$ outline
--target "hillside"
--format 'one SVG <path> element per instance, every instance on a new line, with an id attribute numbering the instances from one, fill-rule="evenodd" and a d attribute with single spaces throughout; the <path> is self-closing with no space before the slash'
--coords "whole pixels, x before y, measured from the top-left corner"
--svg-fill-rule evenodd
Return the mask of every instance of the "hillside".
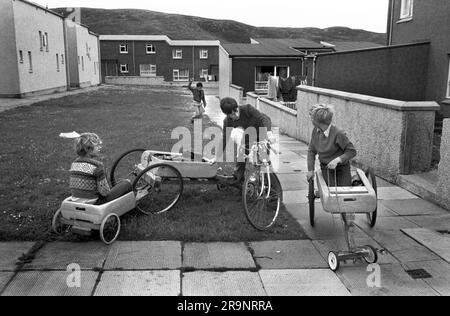
<path id="1" fill-rule="evenodd" d="M 333 27 L 324 29 L 314 28 L 291 28 L 257 27 L 229 20 L 217 20 L 183 15 L 162 13 L 153 11 L 133 9 L 117 9 L 111 10 L 103 9 L 81 8 L 81 22 L 86 25 L 94 32 L 100 34 L 159 35 L 166 35 L 173 39 L 190 39 L 219 40 L 224 43 L 249 43 L 251 38 L 303 38 L 315 41 L 361 41 L 385 44 L 386 40 L 386 34 L 352 29 L 344 27 Z M 63 15 L 67 15 L 66 8 L 57 8 L 53 10 Z"/>

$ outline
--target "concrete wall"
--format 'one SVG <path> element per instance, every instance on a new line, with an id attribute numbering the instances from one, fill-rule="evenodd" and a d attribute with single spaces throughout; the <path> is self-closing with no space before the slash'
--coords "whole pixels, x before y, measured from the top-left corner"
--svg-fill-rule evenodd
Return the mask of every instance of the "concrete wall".
<path id="1" fill-rule="evenodd" d="M 162 85 L 164 81 L 164 77 L 135 77 L 127 76 L 111 77 L 107 76 L 106 78 L 105 76 L 105 83 L 109 84 L 128 85 Z"/>
<path id="2" fill-rule="evenodd" d="M 432 142 L 435 114 L 440 108 L 435 102 L 407 102 L 378 98 L 326 89 L 304 86 L 298 86 L 297 111 L 284 107 L 279 104 L 252 94 L 247 94 L 247 103 L 257 103 L 257 108 L 271 117 L 273 123 L 288 135 L 309 143 L 313 127 L 309 115 L 309 110 L 312 105 L 319 103 L 325 103 L 333 105 L 335 109 L 334 123 L 345 131 L 357 149 L 358 154 L 354 161 L 356 165 L 372 167 L 378 175 L 391 181 L 396 181 L 398 175 L 429 170 L 431 164 Z"/>
<path id="3" fill-rule="evenodd" d="M 241 105 L 243 104 L 243 96 L 244 96 L 243 92 L 244 92 L 243 88 L 235 85 L 231 84 L 229 88 L 229 97 L 234 98 L 240 106 Z"/>
<path id="4" fill-rule="evenodd" d="M 16 49 L 16 44 L 14 24 L 14 18 L 12 0 L 2 0 L 0 3 L 0 44 L 0 60 L 2 61 L 0 64 L 0 73 L 2 74 L 0 80 L 0 96 L 9 96 L 11 97 L 20 95 L 19 77 L 18 68 L 24 66 L 23 64 L 19 64 L 18 58 L 19 50 L 25 51 L 22 47 Z"/>
<path id="5" fill-rule="evenodd" d="M 230 95 L 230 89 L 232 74 L 232 60 L 227 53 L 221 46 L 219 49 L 219 74 L 220 78 L 219 87 L 219 97 L 220 99 L 231 96 Z"/>
<path id="6" fill-rule="evenodd" d="M 24 55 L 24 63 L 19 65 L 20 91 L 21 94 L 27 94 L 42 91 L 60 90 L 67 87 L 66 69 L 61 57 L 65 54 L 64 25 L 63 18 L 56 15 L 46 10 L 25 2 L 19 1 L 13 1 L 15 32 L 17 50 L 22 50 Z M 48 34 L 48 51 L 45 47 L 42 51 L 39 36 L 39 31 Z M 28 52 L 31 52 L 33 69 L 32 74 L 30 71 Z M 58 55 L 58 66 L 56 55 Z"/>
<path id="7" fill-rule="evenodd" d="M 426 100 L 427 72 L 428 68 L 429 44 L 416 44 L 404 46 L 379 48 L 367 50 L 320 55 L 317 59 L 316 66 L 315 86 L 323 88 L 375 96 L 384 98 L 408 101 L 421 101 Z"/>
<path id="8" fill-rule="evenodd" d="M 441 205 L 445 206 L 446 208 L 450 210 L 450 154 L 450 119 L 444 120 L 443 129 L 441 148 L 441 158 L 438 170 L 438 183 L 436 191 L 437 198 Z"/>

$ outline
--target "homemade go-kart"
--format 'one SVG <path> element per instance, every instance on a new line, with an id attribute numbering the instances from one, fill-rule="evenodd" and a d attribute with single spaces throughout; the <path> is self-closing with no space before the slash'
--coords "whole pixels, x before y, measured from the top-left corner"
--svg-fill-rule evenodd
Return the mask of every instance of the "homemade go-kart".
<path id="1" fill-rule="evenodd" d="M 352 180 L 353 187 L 330 187 L 326 184 L 330 182 L 330 173 L 327 169 L 327 183 L 322 172 L 320 169 L 315 172 L 318 190 L 316 192 L 313 178 L 309 184 L 309 196 L 308 194 L 310 222 L 311 226 L 315 227 L 315 200 L 320 198 L 324 211 L 333 214 L 339 214 L 344 224 L 345 234 L 348 250 L 344 251 L 331 251 L 328 256 L 328 265 L 332 271 L 336 271 L 340 268 L 340 263 L 349 260 L 357 261 L 363 259 L 370 264 L 376 263 L 378 259 L 377 249 L 369 245 L 360 247 L 356 246 L 353 236 L 354 230 L 355 214 L 365 214 L 370 227 L 374 227 L 376 223 L 377 213 L 377 191 L 376 178 L 373 172 L 369 169 L 365 172 L 357 168 Z M 335 174 L 334 183 L 336 183 L 336 174 Z"/>
<path id="2" fill-rule="evenodd" d="M 110 173 L 110 179 L 112 187 L 120 181 L 129 180 L 132 184 L 132 192 L 106 204 L 100 205 L 95 205 L 96 200 L 84 200 L 70 197 L 63 201 L 60 208 L 54 216 L 52 223 L 53 229 L 58 235 L 70 230 L 76 233 L 89 234 L 94 230 L 99 230 L 101 240 L 107 244 L 113 243 L 119 235 L 120 229 L 120 217 L 134 208 L 147 215 L 163 213 L 173 208 L 181 198 L 184 184 L 214 184 L 219 189 L 237 184 L 233 176 L 218 175 L 219 167 L 214 163 L 204 158 L 199 161 L 194 161 L 190 155 L 141 149 L 133 149 L 122 154 L 114 163 Z M 242 200 L 246 216 L 252 226 L 259 230 L 268 230 L 275 222 L 280 209 L 282 198 L 282 192 L 281 185 L 277 177 L 271 170 L 271 165 L 269 155 L 270 144 L 266 142 L 260 142 L 252 145 L 247 156 L 250 161 L 252 168 L 246 172 L 244 183 L 242 187 Z"/>

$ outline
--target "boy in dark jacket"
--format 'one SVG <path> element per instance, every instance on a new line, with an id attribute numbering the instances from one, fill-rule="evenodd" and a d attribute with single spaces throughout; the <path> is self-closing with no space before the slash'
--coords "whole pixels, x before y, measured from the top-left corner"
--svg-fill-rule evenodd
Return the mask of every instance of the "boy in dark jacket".
<path id="1" fill-rule="evenodd" d="M 202 83 L 198 82 L 195 89 L 191 86 L 193 81 L 190 81 L 188 86 L 182 86 L 186 88 L 187 88 L 192 92 L 193 96 L 193 101 L 192 105 L 194 106 L 195 110 L 191 119 L 192 124 L 194 121 L 194 119 L 201 118 L 203 117 L 204 109 L 205 106 L 206 108 L 206 101 Z M 203 106 L 202 104 L 203 101 Z"/>

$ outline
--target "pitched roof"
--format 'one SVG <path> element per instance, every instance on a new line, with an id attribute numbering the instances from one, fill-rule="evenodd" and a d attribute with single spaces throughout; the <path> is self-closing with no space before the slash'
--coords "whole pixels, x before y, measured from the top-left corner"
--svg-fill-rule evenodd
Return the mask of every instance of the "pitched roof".
<path id="1" fill-rule="evenodd" d="M 365 49 L 375 48 L 384 47 L 385 45 L 369 42 L 352 42 L 348 41 L 342 42 L 338 41 L 340 42 L 332 42 L 331 44 L 335 45 L 335 50 L 338 52 L 347 51 L 351 51 Z"/>

